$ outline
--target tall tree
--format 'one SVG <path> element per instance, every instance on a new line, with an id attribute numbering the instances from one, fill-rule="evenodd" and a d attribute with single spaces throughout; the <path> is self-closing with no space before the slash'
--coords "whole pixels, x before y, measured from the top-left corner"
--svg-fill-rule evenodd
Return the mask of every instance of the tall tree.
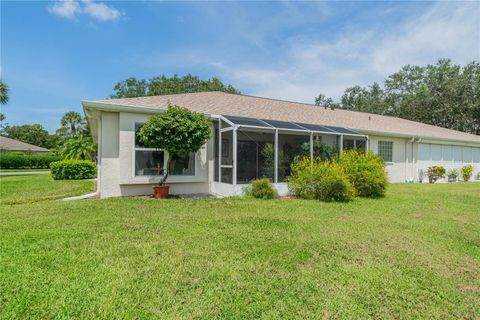
<path id="1" fill-rule="evenodd" d="M 31 125 L 5 126 L 2 133 L 6 136 L 10 138 L 28 143 L 49 149 L 53 148 L 57 145 L 58 141 L 58 135 L 51 135 L 39 124 L 34 124 Z"/>
<path id="2" fill-rule="evenodd" d="M 320 93 L 315 99 L 315 105 L 333 109 L 334 108 L 339 107 L 339 104 L 335 102 L 334 101 L 331 97 L 328 98 L 323 94 Z"/>
<path id="3" fill-rule="evenodd" d="M 9 88 L 7 84 L 2 80 L 0 80 L 0 104 L 5 104 L 8 102 L 9 98 Z"/>
<path id="4" fill-rule="evenodd" d="M 388 108 L 385 108 L 386 102 L 386 96 L 384 91 L 376 81 L 371 87 L 365 88 L 358 86 L 351 87 L 346 89 L 344 94 L 341 100 L 341 107 L 345 109 L 367 112 L 375 113 L 380 114 L 389 114 Z"/>
<path id="5" fill-rule="evenodd" d="M 6 104 L 9 100 L 9 90 L 8 86 L 4 81 L 0 79 L 0 104 Z M 0 121 L 4 121 L 6 117 L 5 116 L 4 114 L 0 112 Z M 1 125 L 2 130 L 3 129 L 3 125 Z"/>
<path id="6" fill-rule="evenodd" d="M 158 76 L 147 80 L 143 79 L 139 80 L 133 77 L 131 77 L 115 84 L 114 89 L 115 93 L 110 96 L 112 98 L 125 98 L 147 96 L 162 95 L 184 93 L 215 91 L 219 91 L 238 94 L 240 92 L 232 86 L 223 84 L 222 81 L 217 78 L 213 78 L 205 80 L 200 79 L 199 77 L 188 74 L 182 77 L 175 75 L 172 77 L 168 77 L 164 75 Z"/>
<path id="7" fill-rule="evenodd" d="M 391 75 L 385 80 L 383 88 L 375 82 L 371 87 L 364 88 L 357 86 L 347 88 L 341 100 L 341 108 L 394 116 L 452 129 L 463 131 L 480 135 L 480 63 L 472 62 L 464 67 L 454 64 L 449 59 L 443 59 L 432 65 L 428 65 L 424 67 L 407 65 L 403 67 L 397 72 Z"/>
<path id="8" fill-rule="evenodd" d="M 62 117 L 60 121 L 61 127 L 57 130 L 57 134 L 59 134 L 62 138 L 66 139 L 76 137 L 80 135 L 85 134 L 86 129 L 86 122 L 80 113 L 72 111 L 65 113 Z"/>

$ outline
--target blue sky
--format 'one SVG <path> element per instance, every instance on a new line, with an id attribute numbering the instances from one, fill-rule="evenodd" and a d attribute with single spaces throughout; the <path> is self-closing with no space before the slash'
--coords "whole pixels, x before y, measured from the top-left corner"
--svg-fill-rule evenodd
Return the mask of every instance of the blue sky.
<path id="1" fill-rule="evenodd" d="M 80 1 L 37 2 L 1 1 L 1 77 L 10 87 L 10 102 L 1 108 L 9 124 L 42 123 L 51 133 L 58 127 L 59 119 L 64 112 L 71 110 L 81 111 L 80 101 L 106 98 L 111 94 L 115 83 L 128 77 L 147 78 L 162 74 L 170 75 L 191 73 L 204 78 L 216 77 L 240 89 L 242 93 L 311 103 L 319 92 L 338 100 L 345 88 L 356 84 L 367 85 L 383 79 L 404 65 L 433 63 L 440 58 L 450 58 L 456 63 L 465 64 L 473 60 L 480 61 L 480 4 L 476 2 L 172 2 Z"/>

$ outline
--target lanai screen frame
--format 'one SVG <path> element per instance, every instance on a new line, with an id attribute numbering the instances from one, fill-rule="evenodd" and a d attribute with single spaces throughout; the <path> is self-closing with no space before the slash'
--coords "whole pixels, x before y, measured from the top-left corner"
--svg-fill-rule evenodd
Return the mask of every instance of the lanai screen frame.
<path id="1" fill-rule="evenodd" d="M 310 151 L 310 158 L 313 160 L 314 151 L 313 138 L 315 134 L 332 135 L 339 137 L 339 153 L 343 153 L 343 140 L 344 136 L 351 137 L 357 137 L 365 139 L 366 143 L 367 152 L 369 148 L 369 139 L 368 135 L 364 135 L 357 133 L 353 130 L 339 127 L 337 128 L 343 131 L 353 132 L 355 133 L 344 133 L 335 131 L 336 127 L 320 125 L 318 127 L 323 127 L 328 130 L 323 131 L 315 130 L 310 130 L 304 127 L 299 123 L 284 121 L 277 121 L 280 122 L 291 124 L 296 129 L 290 128 L 281 128 L 271 125 L 265 121 L 278 122 L 275 120 L 266 120 L 251 118 L 232 116 L 216 115 L 211 118 L 218 121 L 218 183 L 224 183 L 233 185 L 237 185 L 237 129 L 242 128 L 261 129 L 259 130 L 273 131 L 274 135 L 274 179 L 273 183 L 283 183 L 278 181 L 278 140 L 279 132 L 288 132 L 309 133 Z M 232 165 L 222 165 L 222 132 L 232 131 Z M 222 182 L 221 178 L 222 174 L 222 168 L 230 168 L 232 171 L 232 183 Z M 236 124 L 230 120 L 235 118 L 240 120 L 244 119 L 244 122 L 254 122 L 260 125 L 244 124 Z M 228 123 L 228 127 L 222 128 L 222 122 Z M 302 124 L 308 126 L 318 126 L 312 124 Z"/>

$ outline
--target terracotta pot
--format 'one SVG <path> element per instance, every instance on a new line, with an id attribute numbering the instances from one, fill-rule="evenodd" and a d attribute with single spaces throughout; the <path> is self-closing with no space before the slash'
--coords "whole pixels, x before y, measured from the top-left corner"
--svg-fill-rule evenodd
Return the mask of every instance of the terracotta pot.
<path id="1" fill-rule="evenodd" d="M 158 186 L 153 186 L 153 194 L 154 198 L 156 198 L 163 199 L 168 198 L 169 192 L 169 187 L 168 185 L 164 185 L 160 186 L 156 185 Z"/>

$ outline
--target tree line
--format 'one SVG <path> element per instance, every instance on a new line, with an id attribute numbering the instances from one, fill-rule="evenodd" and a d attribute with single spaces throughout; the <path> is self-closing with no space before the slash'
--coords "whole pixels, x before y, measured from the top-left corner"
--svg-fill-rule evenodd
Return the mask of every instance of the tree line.
<path id="1" fill-rule="evenodd" d="M 190 74 L 180 77 L 177 75 L 170 77 L 163 75 L 147 79 L 136 79 L 135 77 L 131 77 L 119 82 L 114 85 L 114 92 L 109 98 L 126 98 L 146 96 L 166 95 L 173 94 L 198 92 L 219 91 L 230 93 L 238 94 L 241 92 L 231 85 L 226 85 L 220 80 L 214 77 L 210 79 L 204 80 Z"/>
<path id="2" fill-rule="evenodd" d="M 6 117 L 0 113 L 0 120 L 2 123 L 0 129 L 0 134 L 7 137 L 49 149 L 53 152 L 69 159 L 94 159 L 96 150 L 96 147 L 92 139 L 88 125 L 85 118 L 78 112 L 71 111 L 64 114 L 60 120 L 59 127 L 54 134 L 50 134 L 41 124 L 23 125 L 17 125 L 11 126 L 4 122 Z M 110 98 L 124 98 L 157 95 L 212 91 L 220 91 L 239 94 L 240 92 L 231 85 L 226 85 L 217 78 L 203 80 L 196 76 L 188 74 L 182 77 L 176 75 L 169 77 L 163 75 L 147 79 L 137 79 L 133 77 L 128 78 L 115 84 L 113 89 L 114 93 L 110 95 Z M 4 81 L 0 80 L 0 103 L 5 104 L 9 101 L 8 88 Z"/>
<path id="3" fill-rule="evenodd" d="M 11 126 L 4 122 L 6 118 L 3 113 L 0 113 L 0 119 L 1 123 L 0 130 L 0 135 L 13 139 L 45 148 L 50 149 L 52 154 L 56 154 L 68 159 L 89 159 L 94 160 L 96 151 L 96 147 L 90 134 L 89 128 L 85 118 L 79 112 L 69 111 L 64 114 L 60 120 L 60 126 L 54 134 L 50 134 L 41 124 L 23 125 L 17 125 Z M 8 103 L 9 99 L 9 88 L 3 80 L 0 80 L 0 104 L 4 105 Z"/>
<path id="4" fill-rule="evenodd" d="M 473 61 L 464 66 L 454 64 L 448 59 L 443 59 L 434 64 L 430 64 L 426 66 L 416 66 L 408 65 L 391 75 L 381 84 L 375 82 L 368 87 L 354 86 L 346 89 L 339 103 L 321 94 L 315 99 L 315 104 L 331 108 L 339 108 L 397 117 L 474 134 L 480 135 L 480 63 Z"/>

